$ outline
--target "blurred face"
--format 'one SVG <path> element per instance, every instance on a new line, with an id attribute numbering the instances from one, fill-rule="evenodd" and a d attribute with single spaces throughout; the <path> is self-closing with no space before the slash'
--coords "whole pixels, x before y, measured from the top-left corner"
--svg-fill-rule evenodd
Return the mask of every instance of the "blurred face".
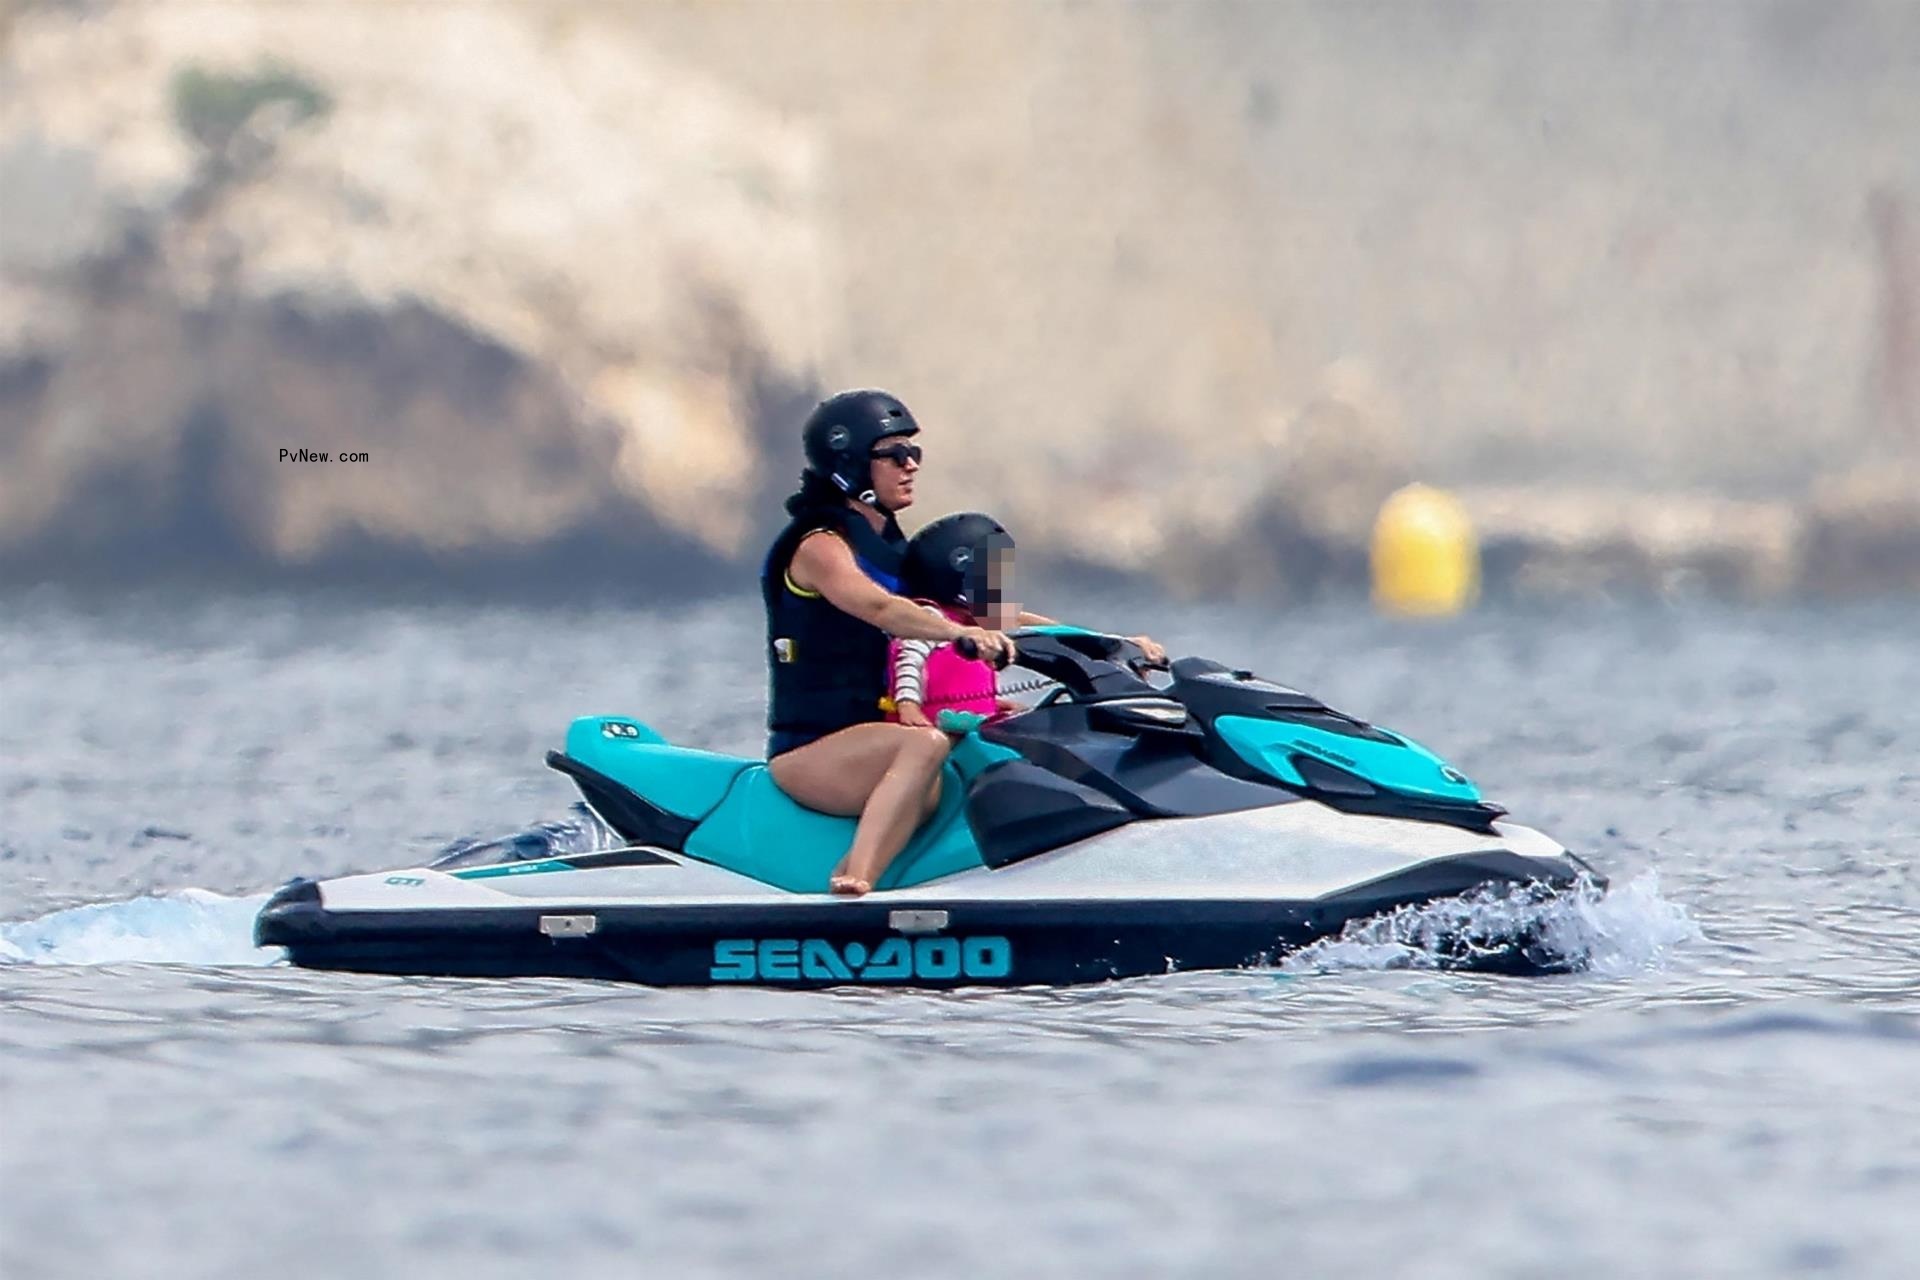
<path id="1" fill-rule="evenodd" d="M 914 500 L 915 477 L 920 467 L 921 447 L 902 437 L 885 438 L 870 451 L 871 480 L 878 506 L 884 511 L 897 512 L 911 505 Z"/>
<path id="2" fill-rule="evenodd" d="M 1010 543 L 997 539 L 989 545 L 986 573 L 987 585 L 987 598 L 982 616 L 984 624 L 996 630 L 1008 630 L 1017 626 L 1023 606 L 1011 596 L 1015 588 L 1014 565 L 1014 548 Z"/>

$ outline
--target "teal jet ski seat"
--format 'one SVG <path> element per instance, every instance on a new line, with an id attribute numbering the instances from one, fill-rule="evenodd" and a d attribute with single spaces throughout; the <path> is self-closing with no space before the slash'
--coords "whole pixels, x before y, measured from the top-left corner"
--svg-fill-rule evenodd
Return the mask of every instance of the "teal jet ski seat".
<path id="1" fill-rule="evenodd" d="M 756 765 L 753 761 L 717 753 L 671 746 L 665 739 L 639 721 L 617 717 L 587 717 L 574 721 L 566 735 L 566 755 L 618 782 L 666 812 L 698 823 L 716 808 L 743 771 Z"/>
<path id="2" fill-rule="evenodd" d="M 851 844 L 856 821 L 807 809 L 781 791 L 763 762 L 671 745 L 640 721 L 618 717 L 587 717 L 573 722 L 566 739 L 566 756 L 624 787 L 657 808 L 695 824 L 679 848 L 689 856 L 793 893 L 825 893 L 829 876 Z M 876 888 L 904 888 L 984 864 L 965 815 L 966 782 L 951 762 L 944 767 L 940 806 L 888 868 Z"/>
<path id="3" fill-rule="evenodd" d="M 830 875 L 851 844 L 856 820 L 821 813 L 798 804 L 779 788 L 763 764 L 746 770 L 717 810 L 688 837 L 683 850 L 691 856 L 792 892 L 824 892 Z M 983 864 L 965 817 L 965 785 L 951 765 L 944 767 L 941 800 L 936 813 L 921 826 L 875 887 L 881 889 L 907 887 Z"/>

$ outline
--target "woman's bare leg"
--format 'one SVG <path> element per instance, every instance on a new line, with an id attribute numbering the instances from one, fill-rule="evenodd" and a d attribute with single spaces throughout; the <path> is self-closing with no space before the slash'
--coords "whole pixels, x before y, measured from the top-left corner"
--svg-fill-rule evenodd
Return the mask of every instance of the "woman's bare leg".
<path id="1" fill-rule="evenodd" d="M 906 745 L 878 784 L 862 812 L 853 843 L 829 884 L 832 892 L 859 895 L 871 890 L 919 827 L 938 807 L 941 788 L 940 768 L 950 749 L 951 742 L 941 733 L 939 742 L 923 737 Z"/>
<path id="2" fill-rule="evenodd" d="M 775 782 L 794 800 L 818 811 L 860 818 L 850 850 L 829 881 L 832 891 L 859 895 L 871 889 L 923 820 L 937 808 L 940 794 L 940 770 L 950 749 L 950 739 L 937 729 L 875 723 L 850 727 L 781 755 L 768 764 Z"/>

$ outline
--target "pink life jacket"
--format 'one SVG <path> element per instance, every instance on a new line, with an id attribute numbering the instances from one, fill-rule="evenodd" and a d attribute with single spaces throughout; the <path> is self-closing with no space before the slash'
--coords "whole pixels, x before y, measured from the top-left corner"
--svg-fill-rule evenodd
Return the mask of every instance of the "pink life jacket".
<path id="1" fill-rule="evenodd" d="M 938 645 L 928 654 L 923 677 L 923 708 L 929 719 L 937 718 L 939 711 L 948 709 L 993 717 L 998 714 L 996 670 L 987 661 L 962 658 L 948 642 Z M 951 620 L 962 626 L 975 626 L 975 620 L 965 611 L 942 605 L 933 605 Z M 897 637 L 889 642 L 889 682 L 895 667 L 901 642 Z M 889 719 L 897 719 L 897 713 L 889 712 Z"/>

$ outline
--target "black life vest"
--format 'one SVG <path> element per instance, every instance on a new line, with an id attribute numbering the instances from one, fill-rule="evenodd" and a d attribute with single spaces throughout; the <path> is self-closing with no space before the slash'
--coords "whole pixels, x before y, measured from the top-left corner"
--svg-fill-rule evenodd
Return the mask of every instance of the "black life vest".
<path id="1" fill-rule="evenodd" d="M 792 558 L 801 540 L 817 530 L 830 530 L 846 540 L 860 568 L 883 589 L 898 593 L 907 540 L 890 514 L 883 530 L 876 532 L 863 515 L 846 505 L 803 509 L 774 540 L 762 569 L 761 586 L 767 619 L 767 657 L 770 675 L 768 723 L 770 732 L 816 738 L 849 726 L 884 719 L 881 702 L 887 691 L 886 663 L 889 639 L 883 631 L 840 610 L 821 595 L 801 592 L 787 578 Z"/>

